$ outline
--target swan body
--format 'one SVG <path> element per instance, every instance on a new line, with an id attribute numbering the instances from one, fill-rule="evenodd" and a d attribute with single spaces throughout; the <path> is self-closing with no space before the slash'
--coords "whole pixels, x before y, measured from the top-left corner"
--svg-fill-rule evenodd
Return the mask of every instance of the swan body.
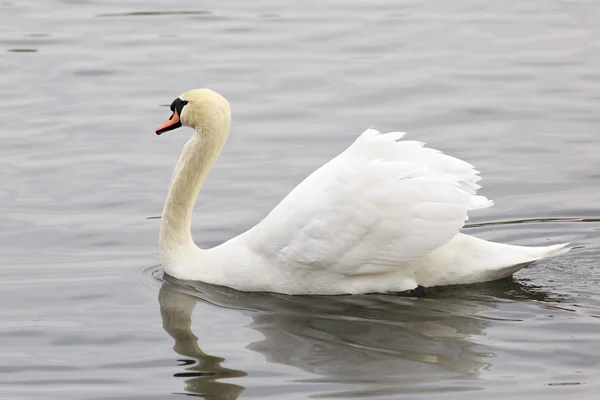
<path id="1" fill-rule="evenodd" d="M 166 273 L 176 278 L 226 286 L 243 291 L 268 291 L 289 294 L 348 294 L 407 291 L 418 287 L 475 283 L 503 278 L 541 258 L 569 251 L 565 244 L 542 247 L 527 247 L 490 242 L 460 233 L 469 212 L 492 206 L 493 202 L 477 194 L 480 177 L 470 164 L 432 149 L 417 141 L 402 140 L 404 132 L 381 133 L 369 128 L 346 150 L 310 175 L 294 189 L 256 226 L 219 246 L 206 250 L 198 248 L 192 240 L 190 227 L 193 208 L 203 182 L 225 144 L 231 121 L 230 107 L 226 99 L 210 89 L 197 89 L 180 95 L 171 106 L 174 115 L 157 129 L 157 134 L 182 126 L 189 126 L 196 130 L 185 146 L 174 172 L 161 220 L 159 247 L 161 259 Z"/>

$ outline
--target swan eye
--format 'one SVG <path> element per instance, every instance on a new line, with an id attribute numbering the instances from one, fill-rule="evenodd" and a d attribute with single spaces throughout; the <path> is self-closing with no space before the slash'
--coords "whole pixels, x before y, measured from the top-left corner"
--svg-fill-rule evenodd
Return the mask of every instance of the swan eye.
<path id="1" fill-rule="evenodd" d="M 170 108 L 170 110 L 173 112 L 177 110 L 178 113 L 180 114 L 183 107 L 188 104 L 188 101 L 180 99 L 181 98 L 177 98 L 171 103 Z"/>

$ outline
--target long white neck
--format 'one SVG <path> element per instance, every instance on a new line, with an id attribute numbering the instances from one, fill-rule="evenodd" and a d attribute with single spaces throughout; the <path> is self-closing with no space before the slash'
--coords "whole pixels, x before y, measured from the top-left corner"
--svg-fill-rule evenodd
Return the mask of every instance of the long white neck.
<path id="1" fill-rule="evenodd" d="M 161 259 L 165 268 L 175 265 L 182 258 L 188 256 L 190 252 L 196 252 L 200 251 L 194 243 L 191 234 L 191 223 L 192 211 L 204 181 L 219 155 L 225 143 L 229 129 L 229 121 L 206 121 L 187 142 L 175 168 L 162 214 L 159 244 Z"/>

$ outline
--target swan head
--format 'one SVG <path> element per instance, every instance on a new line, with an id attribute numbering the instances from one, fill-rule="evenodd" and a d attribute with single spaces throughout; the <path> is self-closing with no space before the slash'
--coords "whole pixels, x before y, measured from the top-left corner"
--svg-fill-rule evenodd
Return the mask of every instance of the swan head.
<path id="1" fill-rule="evenodd" d="M 225 127 L 229 128 L 231 117 L 231 112 L 229 103 L 225 98 L 213 90 L 204 88 L 189 91 L 181 95 L 172 102 L 170 106 L 172 113 L 171 117 L 157 128 L 155 132 L 159 135 L 165 132 L 176 129 L 182 126 L 191 127 L 200 133 L 207 128 Z"/>

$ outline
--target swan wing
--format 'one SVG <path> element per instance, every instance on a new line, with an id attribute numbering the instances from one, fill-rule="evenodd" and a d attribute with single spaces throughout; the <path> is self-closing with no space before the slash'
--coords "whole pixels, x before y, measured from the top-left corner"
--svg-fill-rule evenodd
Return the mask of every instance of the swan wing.
<path id="1" fill-rule="evenodd" d="M 421 142 L 401 140 L 405 133 L 398 132 L 382 133 L 370 128 L 362 134 L 348 149 L 313 173 L 300 184 L 262 221 L 251 230 L 246 237 L 248 246 L 267 261 L 280 265 L 324 269 L 346 275 L 357 275 L 389 272 L 422 257 L 451 240 L 467 220 L 468 210 L 488 207 L 494 204 L 484 197 L 476 195 L 479 177 L 471 165 L 463 161 L 426 147 Z"/>

